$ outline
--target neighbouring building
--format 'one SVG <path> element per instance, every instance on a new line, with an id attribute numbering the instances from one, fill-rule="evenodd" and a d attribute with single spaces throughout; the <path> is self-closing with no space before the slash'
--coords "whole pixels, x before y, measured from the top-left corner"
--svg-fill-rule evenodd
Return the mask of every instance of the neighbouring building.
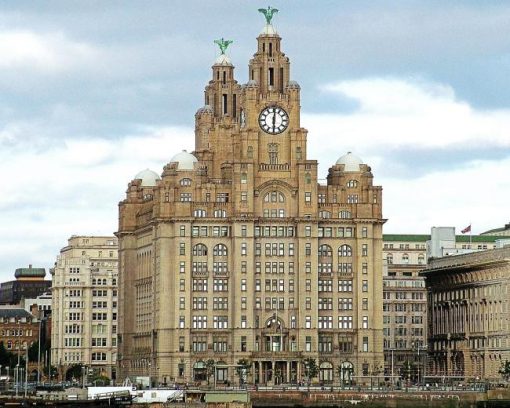
<path id="1" fill-rule="evenodd" d="M 39 336 L 40 322 L 34 315 L 21 308 L 4 305 L 0 307 L 0 343 L 2 341 L 6 350 L 20 356 L 20 358 L 25 359 L 29 347 L 34 343 L 38 342 Z M 28 367 L 29 377 L 31 381 L 37 378 L 37 363 L 30 363 Z M 15 376 L 13 367 L 9 373 L 9 368 L 4 366 L 3 372 L 8 375 Z M 25 374 L 20 371 L 20 376 Z M 24 373 L 25 366 L 22 367 Z"/>
<path id="2" fill-rule="evenodd" d="M 34 268 L 30 264 L 28 268 L 17 268 L 15 271 L 15 276 L 16 280 L 0 283 L 0 304 L 5 305 L 19 305 L 23 298 L 34 298 L 49 290 L 51 286 L 51 280 L 45 280 L 46 272 L 44 268 Z"/>
<path id="3" fill-rule="evenodd" d="M 117 333 L 117 291 L 118 269 L 118 249 L 117 238 L 113 236 L 73 236 L 68 240 L 68 245 L 61 250 L 54 267 L 51 271 L 52 276 L 51 363 L 58 368 L 59 377 L 65 378 L 67 370 L 72 366 L 77 365 L 85 366 L 88 373 L 100 374 L 116 379 Z"/>
<path id="4" fill-rule="evenodd" d="M 507 223 L 502 227 L 489 230 L 481 234 L 482 235 L 487 235 L 503 237 L 510 236 L 510 223 Z"/>
<path id="5" fill-rule="evenodd" d="M 306 382 L 306 358 L 314 359 L 319 369 L 318 381 L 337 384 L 342 381 L 370 382 L 369 377 L 383 377 L 382 286 L 382 187 L 374 186 L 371 168 L 352 153 L 343 154 L 329 170 L 326 184 L 318 184 L 317 161 L 309 158 L 307 152 L 307 131 L 300 122 L 300 85 L 291 79 L 289 58 L 282 51 L 280 37 L 271 24 L 267 24 L 257 39 L 257 49 L 248 67 L 249 81 L 241 86 L 234 78 L 234 68 L 229 57 L 222 52 L 212 67 L 212 77 L 205 89 L 205 105 L 195 114 L 195 151 L 176 154 L 163 169 L 162 177 L 149 170 L 141 171 L 129 185 L 119 209 L 119 344 L 119 368 L 121 377 L 151 376 L 152 383 L 197 382 L 208 380 L 206 361 L 215 360 L 215 381 L 236 381 L 234 365 L 243 359 L 251 365 L 248 381 L 261 384 Z M 226 43 L 219 39 L 223 51 Z"/>
<path id="6" fill-rule="evenodd" d="M 510 248 L 506 247 L 467 254 L 433 259 L 421 274 L 425 277 L 428 293 L 428 326 L 430 370 L 431 375 L 444 376 L 461 380 L 480 379 L 497 381 L 501 379 L 499 372 L 502 363 L 510 359 L 510 330 L 508 317 L 509 305 L 510 259 Z"/>
<path id="7" fill-rule="evenodd" d="M 432 235 L 418 234 L 383 234 L 383 257 L 385 261 L 383 288 L 383 317 L 385 372 L 387 377 L 392 375 L 415 381 L 422 381 L 429 371 L 427 331 L 427 291 L 424 277 L 418 274 L 426 268 L 432 248 L 441 256 L 480 251 L 496 248 L 501 237 L 497 236 L 481 236 L 455 235 L 455 229 L 448 227 L 432 227 Z"/>

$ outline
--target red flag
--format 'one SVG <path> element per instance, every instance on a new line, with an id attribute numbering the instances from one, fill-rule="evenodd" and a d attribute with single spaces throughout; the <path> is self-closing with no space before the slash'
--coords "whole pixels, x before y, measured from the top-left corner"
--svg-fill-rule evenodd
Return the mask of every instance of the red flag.
<path id="1" fill-rule="evenodd" d="M 462 234 L 467 234 L 465 233 L 471 232 L 471 225 L 468 226 L 461 231 Z"/>

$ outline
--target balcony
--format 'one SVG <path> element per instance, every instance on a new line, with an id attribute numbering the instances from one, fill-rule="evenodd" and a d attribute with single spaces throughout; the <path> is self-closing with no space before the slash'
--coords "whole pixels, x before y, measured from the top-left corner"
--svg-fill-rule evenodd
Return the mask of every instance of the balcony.
<path id="1" fill-rule="evenodd" d="M 303 358 L 303 353 L 300 351 L 290 351 L 286 350 L 284 351 L 254 351 L 250 353 L 250 359 L 254 360 L 257 359 L 257 360 L 264 359 L 269 360 L 273 358 L 278 359 L 292 359 L 299 360 Z"/>
<path id="2" fill-rule="evenodd" d="M 290 167 L 288 163 L 282 164 L 270 164 L 263 163 L 259 164 L 259 171 L 289 171 Z"/>

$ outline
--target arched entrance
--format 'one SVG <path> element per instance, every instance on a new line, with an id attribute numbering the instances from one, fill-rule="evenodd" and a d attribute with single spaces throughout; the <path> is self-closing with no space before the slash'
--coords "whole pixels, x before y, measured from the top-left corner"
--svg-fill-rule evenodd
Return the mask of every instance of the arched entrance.
<path id="1" fill-rule="evenodd" d="M 194 381 L 206 381 L 207 379 L 207 369 L 206 364 L 202 361 L 197 361 L 193 366 L 193 377 Z"/>

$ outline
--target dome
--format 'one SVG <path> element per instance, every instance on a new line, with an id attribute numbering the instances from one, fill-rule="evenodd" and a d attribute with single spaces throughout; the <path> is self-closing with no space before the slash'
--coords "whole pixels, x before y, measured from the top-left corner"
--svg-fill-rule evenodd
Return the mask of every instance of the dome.
<path id="1" fill-rule="evenodd" d="M 143 187 L 152 187 L 156 186 L 157 182 L 161 179 L 159 175 L 155 172 L 149 169 L 145 169 L 136 174 L 135 179 L 139 179 L 142 180 L 141 185 Z"/>
<path id="2" fill-rule="evenodd" d="M 171 158 L 170 163 L 178 163 L 177 170 L 193 170 L 194 168 L 194 163 L 198 163 L 198 159 L 193 155 L 189 153 L 185 150 L 182 151 Z"/>
<path id="3" fill-rule="evenodd" d="M 204 105 L 204 106 L 198 109 L 196 113 L 196 115 L 200 115 L 204 113 L 208 113 L 213 114 L 213 110 L 211 106 L 209 105 Z"/>
<path id="4" fill-rule="evenodd" d="M 257 87 L 259 86 L 257 81 L 253 79 L 249 80 L 246 84 L 246 87 L 250 88 L 253 87 Z"/>
<path id="5" fill-rule="evenodd" d="M 300 86 L 297 81 L 291 80 L 289 80 L 287 87 L 287 88 L 292 89 L 300 89 Z"/>
<path id="6" fill-rule="evenodd" d="M 278 35 L 276 31 L 272 25 L 270 24 L 266 24 L 262 30 L 260 34 L 261 35 L 265 35 L 276 36 Z"/>
<path id="7" fill-rule="evenodd" d="M 224 54 L 220 54 L 216 59 L 214 63 L 214 65 L 232 65 L 231 59 L 226 55 Z"/>
<path id="8" fill-rule="evenodd" d="M 360 171 L 360 165 L 364 163 L 363 162 L 359 157 L 355 155 L 350 152 L 348 152 L 348 153 L 340 157 L 336 162 L 336 164 L 339 164 L 344 165 L 344 171 L 349 172 L 355 172 Z"/>

